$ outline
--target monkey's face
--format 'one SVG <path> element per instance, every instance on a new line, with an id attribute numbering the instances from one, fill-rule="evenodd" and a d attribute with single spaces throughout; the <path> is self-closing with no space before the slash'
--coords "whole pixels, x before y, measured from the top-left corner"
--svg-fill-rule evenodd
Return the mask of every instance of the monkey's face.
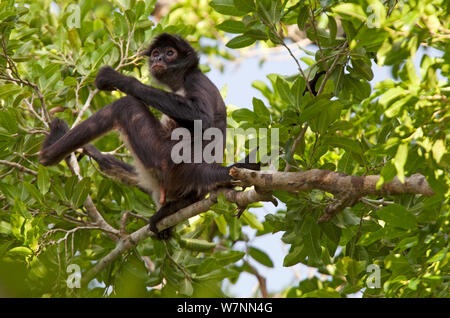
<path id="1" fill-rule="evenodd" d="M 178 57 L 178 51 L 174 48 L 170 46 L 163 47 L 157 47 L 153 49 L 150 53 L 150 70 L 153 76 L 158 77 L 164 74 L 171 65 L 175 65 Z"/>

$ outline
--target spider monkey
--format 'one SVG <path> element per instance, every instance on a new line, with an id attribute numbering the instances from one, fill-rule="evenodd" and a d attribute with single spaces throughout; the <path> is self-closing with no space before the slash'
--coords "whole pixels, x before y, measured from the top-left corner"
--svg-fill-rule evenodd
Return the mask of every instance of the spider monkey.
<path id="1" fill-rule="evenodd" d="M 157 205 L 159 209 L 150 219 L 150 230 L 164 238 L 168 236 L 158 232 L 156 225 L 162 219 L 199 200 L 216 187 L 231 185 L 230 168 L 217 163 L 198 162 L 193 160 L 189 163 L 174 163 L 171 159 L 171 150 L 178 141 L 171 138 L 174 128 L 182 127 L 194 132 L 194 121 L 201 120 L 203 130 L 213 127 L 219 129 L 223 136 L 221 148 L 222 154 L 226 144 L 226 110 L 224 102 L 217 87 L 199 70 L 199 59 L 196 52 L 188 42 L 179 36 L 163 33 L 156 37 L 143 55 L 148 56 L 150 73 L 159 83 L 168 88 L 170 92 L 143 84 L 133 77 L 124 75 L 107 66 L 100 68 L 94 83 L 98 89 L 108 91 L 119 90 L 128 95 L 104 107 L 71 130 L 63 120 L 56 118 L 50 123 L 50 133 L 44 141 L 39 158 L 41 165 L 55 165 L 80 147 L 84 153 L 98 162 L 100 169 L 128 184 L 137 185 L 141 190 L 150 194 Z M 125 144 L 133 155 L 135 166 L 130 165 L 110 155 L 105 155 L 88 143 L 111 130 L 118 130 Z M 232 165 L 238 167 L 259 170 L 259 163 L 249 163 L 247 157 L 244 162 Z M 160 121 L 149 110 L 148 105 L 164 113 Z M 209 142 L 202 141 L 202 151 Z M 194 146 L 194 136 L 189 142 Z"/>
<path id="2" fill-rule="evenodd" d="M 150 194 L 160 209 L 150 218 L 150 229 L 158 234 L 156 224 L 163 218 L 197 201 L 210 191 L 220 186 L 230 185 L 229 167 L 222 166 L 218 163 L 174 163 L 171 159 L 171 149 L 179 141 L 171 140 L 171 132 L 178 127 L 183 127 L 192 132 L 194 128 L 194 120 L 201 120 L 203 129 L 214 127 L 219 129 L 223 137 L 222 152 L 225 148 L 226 126 L 226 107 L 217 87 L 199 70 L 199 57 L 190 44 L 179 36 L 163 33 L 156 37 L 144 54 L 149 57 L 149 66 L 152 77 L 171 91 L 169 92 L 143 84 L 133 77 L 124 75 L 107 66 L 100 68 L 94 83 L 98 89 L 108 91 L 119 90 L 128 95 L 104 107 L 71 130 L 63 120 L 55 118 L 50 125 L 50 133 L 44 141 L 40 154 L 40 163 L 44 165 L 54 165 L 78 148 L 83 148 L 83 153 L 90 156 L 99 163 L 100 169 L 109 171 L 126 183 L 137 184 L 144 191 Z M 89 142 L 101 136 L 111 130 L 118 130 L 125 144 L 133 155 L 135 168 L 110 155 L 104 155 Z M 259 164 L 236 163 L 235 166 L 259 170 Z M 149 110 L 148 105 L 164 113 L 160 121 Z M 202 140 L 202 150 L 208 144 Z"/>

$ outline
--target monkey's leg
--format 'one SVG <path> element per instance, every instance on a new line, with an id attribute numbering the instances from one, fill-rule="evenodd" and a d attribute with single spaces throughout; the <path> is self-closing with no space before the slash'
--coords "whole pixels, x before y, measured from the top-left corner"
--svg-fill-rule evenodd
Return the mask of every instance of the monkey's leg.
<path id="1" fill-rule="evenodd" d="M 55 165 L 76 149 L 80 148 L 113 128 L 114 119 L 112 110 L 114 103 L 105 107 L 77 126 L 70 130 L 68 130 L 67 124 L 62 120 L 55 118 L 50 125 L 51 130 L 49 135 L 43 143 L 39 159 L 40 163 L 44 165 Z M 64 133 L 64 124 L 67 130 Z"/>
<path id="2" fill-rule="evenodd" d="M 138 186 L 138 176 L 134 167 L 118 159 L 111 155 L 101 153 L 96 147 L 90 144 L 88 144 L 82 147 L 83 154 L 93 158 L 98 163 L 100 170 L 109 176 L 114 178 L 123 183 L 131 186 L 135 186 L 139 187 L 141 191 L 148 193 L 149 192 Z M 43 149 L 47 148 L 56 142 L 70 130 L 67 124 L 64 120 L 58 118 L 54 118 L 50 125 L 50 133 L 45 140 L 43 144 Z"/>
<path id="3" fill-rule="evenodd" d="M 154 171 L 159 169 L 163 158 L 170 158 L 170 149 L 166 146 L 167 141 L 160 123 L 143 103 L 131 96 L 122 98 L 103 108 L 81 123 L 61 136 L 61 129 L 56 133 L 51 133 L 44 143 L 40 155 L 40 162 L 45 165 L 56 164 L 70 153 L 113 129 L 119 130 L 135 159 L 138 187 L 150 193 L 155 203 L 159 204 L 159 184 Z M 90 147 L 85 146 L 86 150 L 98 161 L 104 169 L 114 167 L 119 169 L 116 175 L 122 180 L 126 179 L 130 182 L 134 183 L 133 167 L 124 163 L 117 159 L 104 155 Z"/>
<path id="4" fill-rule="evenodd" d="M 154 138 L 160 138 L 156 130 L 161 128 L 159 121 L 154 117 L 145 105 L 133 97 L 128 96 L 122 98 L 103 108 L 75 127 L 64 134 L 62 129 L 56 129 L 56 133 L 51 133 L 44 142 L 40 154 L 40 162 L 44 165 L 52 165 L 56 164 L 72 152 L 113 129 L 118 129 L 125 134 L 138 158 L 145 163 L 150 161 L 153 164 L 157 163 L 157 159 L 152 160 L 147 158 L 155 153 L 158 149 L 154 140 L 148 140 Z M 60 120 L 56 124 L 61 125 Z"/>

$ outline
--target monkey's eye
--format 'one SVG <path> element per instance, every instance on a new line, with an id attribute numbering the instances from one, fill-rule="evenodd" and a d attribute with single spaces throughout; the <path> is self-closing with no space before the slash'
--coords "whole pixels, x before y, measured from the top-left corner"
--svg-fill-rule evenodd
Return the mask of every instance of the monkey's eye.
<path id="1" fill-rule="evenodd" d="M 167 53 L 168 56 L 173 56 L 174 54 L 174 50 L 168 50 Z"/>
<path id="2" fill-rule="evenodd" d="M 157 49 L 153 50 L 152 55 L 154 57 L 160 56 L 158 55 L 160 54 L 159 50 L 155 50 Z"/>

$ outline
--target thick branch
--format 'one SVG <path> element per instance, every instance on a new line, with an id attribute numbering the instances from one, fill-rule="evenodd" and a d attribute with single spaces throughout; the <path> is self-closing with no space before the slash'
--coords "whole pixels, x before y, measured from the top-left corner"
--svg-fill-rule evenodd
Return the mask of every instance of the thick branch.
<path id="1" fill-rule="evenodd" d="M 308 191 L 315 189 L 322 190 L 334 194 L 336 200 L 327 206 L 324 213 L 318 221 L 320 222 L 327 221 L 347 207 L 352 206 L 362 197 L 368 195 L 395 195 L 408 193 L 413 194 L 420 194 L 428 196 L 432 196 L 434 193 L 427 182 L 424 176 L 420 174 L 415 174 L 410 177 L 405 178 L 404 184 L 396 177 L 390 182 L 386 183 L 378 190 L 376 185 L 380 177 L 379 175 L 359 176 L 352 176 L 342 173 L 325 170 L 314 169 L 303 172 L 273 172 L 269 173 L 244 169 L 232 168 L 230 174 L 233 178 L 238 179 L 246 185 L 254 185 L 259 189 L 268 191 L 275 190 L 284 190 L 289 192 Z"/>
<path id="2" fill-rule="evenodd" d="M 352 176 L 342 173 L 326 170 L 314 169 L 303 172 L 272 172 L 256 171 L 245 169 L 240 169 L 233 167 L 229 173 L 233 177 L 248 185 L 254 185 L 266 190 L 285 190 L 290 192 L 307 191 L 318 189 L 335 194 L 350 193 L 356 196 L 375 195 L 395 195 L 408 193 L 432 196 L 434 193 L 428 184 L 424 176 L 420 174 L 415 174 L 410 177 L 405 177 L 405 183 L 402 183 L 396 176 L 393 181 L 386 183 L 379 189 L 375 188 L 380 175 L 358 176 Z"/>

